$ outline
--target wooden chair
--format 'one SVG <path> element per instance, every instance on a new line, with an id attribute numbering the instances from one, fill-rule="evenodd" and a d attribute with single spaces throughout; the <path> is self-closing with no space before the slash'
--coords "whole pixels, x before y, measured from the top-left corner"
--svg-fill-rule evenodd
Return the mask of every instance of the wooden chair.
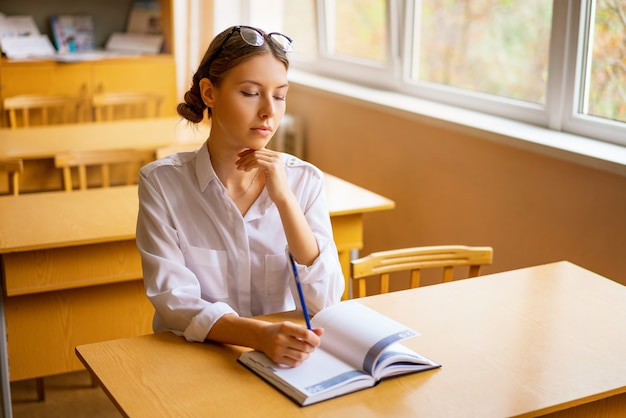
<path id="1" fill-rule="evenodd" d="M 18 158 L 8 158 L 6 159 L 0 159 L 0 172 L 6 173 L 8 177 L 8 193 L 11 195 L 19 195 L 19 181 L 20 175 L 23 171 L 23 160 Z"/>
<path id="2" fill-rule="evenodd" d="M 140 167 L 154 159 L 154 150 L 120 149 L 114 150 L 99 150 L 73 151 L 57 154 L 55 157 L 55 167 L 63 169 L 63 177 L 64 187 L 66 191 L 73 191 L 72 168 L 76 166 L 78 173 L 78 185 L 80 190 L 85 190 L 88 188 L 87 174 L 87 167 L 92 166 L 100 166 L 101 187 L 109 187 L 112 185 L 111 176 L 111 166 L 124 166 L 124 184 L 128 185 L 136 183 L 137 173 Z"/>
<path id="3" fill-rule="evenodd" d="M 40 117 L 36 120 L 42 125 L 47 125 L 53 123 L 69 123 L 81 121 L 82 104 L 82 100 L 78 98 L 63 96 L 33 95 L 20 95 L 18 96 L 8 97 L 3 100 L 3 109 L 8 112 L 9 120 L 9 126 L 12 130 L 18 127 L 31 127 L 36 111 Z M 22 124 L 17 124 L 19 120 Z"/>
<path id="4" fill-rule="evenodd" d="M 96 122 L 108 121 L 118 119 L 144 118 L 153 117 L 159 117 L 160 113 L 160 107 L 163 97 L 152 93 L 132 92 L 106 92 L 93 95 L 91 102 L 94 112 L 94 117 Z"/>
<path id="5" fill-rule="evenodd" d="M 457 245 L 442 245 L 397 249 L 372 253 L 359 259 L 351 260 L 351 272 L 353 292 L 353 297 L 357 298 L 366 296 L 366 278 L 378 275 L 380 286 L 380 293 L 389 293 L 390 273 L 402 271 L 410 271 L 410 288 L 420 287 L 420 274 L 422 269 L 443 269 L 442 282 L 449 282 L 455 279 L 454 275 L 455 267 L 468 266 L 468 273 L 465 278 L 479 276 L 481 265 L 488 265 L 492 264 L 493 251 L 492 247 L 472 247 Z"/>

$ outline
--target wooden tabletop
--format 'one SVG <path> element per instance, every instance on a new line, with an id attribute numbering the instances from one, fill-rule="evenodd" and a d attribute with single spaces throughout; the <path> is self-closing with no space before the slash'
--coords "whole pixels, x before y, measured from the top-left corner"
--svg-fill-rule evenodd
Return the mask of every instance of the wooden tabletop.
<path id="1" fill-rule="evenodd" d="M 74 246 L 131 239 L 135 239 L 135 232 L 138 208 L 137 185 L 105 188 L 100 188 L 69 192 L 62 191 L 25 194 L 17 196 L 0 196 L 0 218 L 4 221 L 0 233 L 0 253 Z"/>
<path id="2" fill-rule="evenodd" d="M 179 117 L 173 118 L 157 118 L 115 121 L 98 123 L 94 122 L 71 124 L 40 126 L 16 129 L 0 128 L 0 157 L 14 157 L 26 159 L 38 159 L 53 158 L 57 152 L 72 150 L 92 150 L 116 148 L 146 148 L 153 149 L 170 145 L 174 143 L 202 143 L 208 136 L 210 125 L 202 124 L 195 126 L 190 125 Z"/>
<path id="3" fill-rule="evenodd" d="M 0 253 L 82 245 L 128 239 L 134 239 L 138 206 L 137 185 L 106 188 L 97 188 L 80 191 L 67 192 L 61 191 L 26 194 L 15 196 L 0 196 L 0 218 L 4 221 L 0 233 Z M 393 201 L 331 175 L 325 177 L 331 217 L 348 214 L 360 213 L 394 207 Z"/>
<path id="4" fill-rule="evenodd" d="M 270 416 L 274 417 L 317 416 L 391 417 L 420 416 L 481 417 L 534 416 L 562 410 L 611 396 L 622 401 L 611 404 L 626 412 L 626 287 L 568 262 L 551 264 L 361 299 L 363 303 L 421 332 L 421 336 L 407 340 L 404 344 L 444 365 L 441 369 L 386 380 L 373 388 L 302 408 L 235 361 L 243 348 L 211 343 L 192 343 L 168 333 L 121 339 L 77 347 L 77 354 L 88 368 L 99 378 L 105 390 L 125 415 L 133 417 L 168 416 Z M 275 320 L 288 319 L 298 321 L 298 317 L 291 314 L 270 316 Z M 606 409 L 599 409 L 609 416 L 618 416 Z M 571 410 L 565 416 L 576 416 Z"/>
<path id="5" fill-rule="evenodd" d="M 363 213 L 391 209 L 395 208 L 395 202 L 387 198 L 327 173 L 325 175 L 325 186 L 328 198 L 329 209 L 332 216 L 349 215 L 359 213 Z"/>

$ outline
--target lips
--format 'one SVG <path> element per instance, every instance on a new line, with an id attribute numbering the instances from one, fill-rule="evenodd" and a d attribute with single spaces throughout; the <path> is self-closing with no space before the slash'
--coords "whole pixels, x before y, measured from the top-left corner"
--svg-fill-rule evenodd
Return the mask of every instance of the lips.
<path id="1" fill-rule="evenodd" d="M 272 129 L 268 126 L 258 126 L 260 127 L 255 127 L 251 129 L 253 130 L 261 134 L 262 134 L 266 135 L 271 133 L 272 131 Z"/>

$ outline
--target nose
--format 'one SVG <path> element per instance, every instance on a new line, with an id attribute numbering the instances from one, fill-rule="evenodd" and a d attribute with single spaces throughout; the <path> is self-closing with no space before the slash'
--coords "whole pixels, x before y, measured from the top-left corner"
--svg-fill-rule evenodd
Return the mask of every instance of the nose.
<path id="1" fill-rule="evenodd" d="M 276 110 L 275 108 L 276 104 L 274 102 L 273 97 L 264 95 L 260 105 L 259 114 L 260 119 L 267 119 L 275 115 Z"/>

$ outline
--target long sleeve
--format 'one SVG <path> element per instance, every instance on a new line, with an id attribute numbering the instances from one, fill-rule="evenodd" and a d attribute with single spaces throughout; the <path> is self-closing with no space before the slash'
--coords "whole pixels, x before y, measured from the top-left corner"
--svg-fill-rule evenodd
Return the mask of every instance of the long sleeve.
<path id="1" fill-rule="evenodd" d="M 332 230 L 323 179 L 320 172 L 320 181 L 315 182 L 316 188 L 311 192 L 312 199 L 310 204 L 304 210 L 305 216 L 316 238 L 320 254 L 311 266 L 297 265 L 309 314 L 313 315 L 328 306 L 334 305 L 339 302 L 344 289 L 344 280 L 336 246 L 333 239 Z M 298 300 L 297 288 L 292 284 L 291 289 L 294 299 Z"/>

